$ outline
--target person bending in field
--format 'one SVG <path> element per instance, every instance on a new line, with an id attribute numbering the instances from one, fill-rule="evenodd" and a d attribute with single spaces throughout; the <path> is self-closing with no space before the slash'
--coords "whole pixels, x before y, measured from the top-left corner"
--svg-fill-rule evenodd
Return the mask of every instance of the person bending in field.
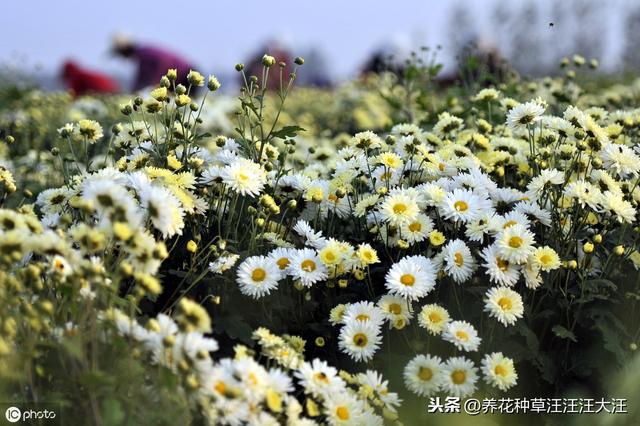
<path id="1" fill-rule="evenodd" d="M 73 96 L 81 96 L 87 94 L 102 94 L 115 93 L 119 91 L 118 83 L 112 78 L 102 73 L 86 69 L 75 62 L 71 60 L 67 60 L 63 65 L 62 70 L 62 78 Z"/>
<path id="2" fill-rule="evenodd" d="M 158 85 L 161 77 L 167 73 L 168 69 L 177 69 L 178 77 L 175 84 L 182 84 L 188 87 L 187 78 L 188 71 L 197 69 L 188 61 L 179 55 L 166 49 L 150 45 L 135 42 L 123 36 L 115 36 L 113 42 L 112 50 L 114 54 L 132 61 L 137 64 L 137 72 L 132 87 L 132 91 L 137 91 L 147 87 Z M 193 94 L 194 88 L 191 89 Z"/>

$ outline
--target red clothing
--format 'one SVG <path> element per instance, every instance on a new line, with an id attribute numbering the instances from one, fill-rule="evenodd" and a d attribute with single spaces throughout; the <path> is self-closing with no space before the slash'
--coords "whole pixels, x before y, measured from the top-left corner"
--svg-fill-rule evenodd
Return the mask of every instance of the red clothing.
<path id="1" fill-rule="evenodd" d="M 119 91 L 118 83 L 110 77 L 104 74 L 82 68 L 73 61 L 66 61 L 63 67 L 63 77 L 68 87 L 73 93 L 76 96 L 92 93 L 96 94 L 115 93 Z"/>

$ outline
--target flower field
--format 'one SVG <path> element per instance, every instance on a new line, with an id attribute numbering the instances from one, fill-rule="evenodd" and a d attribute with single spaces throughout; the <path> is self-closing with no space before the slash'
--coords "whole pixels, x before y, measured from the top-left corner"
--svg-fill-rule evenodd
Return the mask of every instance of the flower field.
<path id="1" fill-rule="evenodd" d="M 66 424 L 79 417 L 87 424 L 217 424 L 288 425 L 467 424 L 473 417 L 427 412 L 431 398 L 627 398 L 627 413 L 583 417 L 580 424 L 637 424 L 638 362 L 633 360 L 640 336 L 640 227 L 637 221 L 640 198 L 640 80 L 606 81 L 593 76 L 579 56 L 565 63 L 560 75 L 530 81 L 514 75 L 491 84 L 478 80 L 444 88 L 434 80 L 438 67 L 414 58 L 403 74 L 370 76 L 330 90 L 295 87 L 296 75 L 304 72 L 303 58 L 297 58 L 291 76 L 265 54 L 262 75 L 248 76 L 240 63 L 236 68 L 244 83 L 238 94 L 221 94 L 218 79 L 190 71 L 188 87 L 176 83 L 176 70 L 169 70 L 154 89 L 139 94 L 79 98 L 22 87 L 0 89 L 0 394 L 5 401 L 54 402 Z M 561 421 L 550 416 L 521 414 L 523 422 Z M 495 424 L 514 424 L 514 417 L 486 415 Z M 275 79 L 279 88 L 266 90 Z"/>

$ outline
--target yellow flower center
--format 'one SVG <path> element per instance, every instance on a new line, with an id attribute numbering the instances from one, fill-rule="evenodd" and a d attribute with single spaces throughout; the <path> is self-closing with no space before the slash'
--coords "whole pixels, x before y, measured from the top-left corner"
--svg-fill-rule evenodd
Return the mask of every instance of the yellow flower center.
<path id="1" fill-rule="evenodd" d="M 438 323 L 441 322 L 442 318 L 437 312 L 432 312 L 428 314 L 428 318 L 430 322 L 434 323 Z"/>
<path id="2" fill-rule="evenodd" d="M 364 314 L 359 314 L 356 318 L 356 320 L 361 321 L 367 321 L 371 318 L 368 315 Z"/>
<path id="3" fill-rule="evenodd" d="M 462 330 L 458 330 L 455 334 L 457 338 L 464 342 L 466 342 L 469 340 L 469 336 L 468 333 Z"/>
<path id="4" fill-rule="evenodd" d="M 507 271 L 509 266 L 509 262 L 499 257 L 496 257 L 496 263 L 498 267 L 501 271 Z"/>
<path id="5" fill-rule="evenodd" d="M 400 281 L 403 285 L 408 286 L 413 286 L 415 282 L 416 281 L 414 276 L 411 274 L 405 274 L 400 277 Z"/>
<path id="6" fill-rule="evenodd" d="M 505 229 L 512 226 L 517 224 L 517 222 L 513 220 L 509 220 L 511 221 L 507 221 L 503 226 L 503 229 Z"/>
<path id="7" fill-rule="evenodd" d="M 423 381 L 429 381 L 433 377 L 433 373 L 431 369 L 427 367 L 421 367 L 419 368 L 418 377 Z"/>
<path id="8" fill-rule="evenodd" d="M 499 364 L 494 369 L 495 374 L 504 377 L 506 377 L 508 373 L 507 369 L 503 366 Z"/>
<path id="9" fill-rule="evenodd" d="M 551 263 L 551 256 L 550 256 L 547 254 L 543 254 L 539 259 L 540 263 L 543 265 L 547 265 Z"/>
<path id="10" fill-rule="evenodd" d="M 214 388 L 218 393 L 223 394 L 225 393 L 226 387 L 225 383 L 221 381 L 219 381 L 215 384 Z"/>
<path id="11" fill-rule="evenodd" d="M 497 303 L 503 310 L 511 310 L 513 305 L 511 299 L 510 299 L 506 297 L 503 297 L 499 299 Z"/>
<path id="12" fill-rule="evenodd" d="M 339 406 L 336 410 L 336 415 L 340 420 L 344 421 L 349 420 L 350 416 L 349 409 L 345 406 Z"/>
<path id="13" fill-rule="evenodd" d="M 335 203 L 337 203 L 338 199 L 338 197 L 334 194 L 330 194 L 328 197 L 329 200 Z"/>
<path id="14" fill-rule="evenodd" d="M 468 210 L 468 205 L 465 201 L 459 200 L 454 203 L 454 207 L 456 211 L 460 212 L 464 212 Z"/>
<path id="15" fill-rule="evenodd" d="M 421 224 L 418 222 L 413 222 L 415 223 L 411 223 L 408 227 L 411 232 L 420 232 L 422 228 Z"/>
<path id="16" fill-rule="evenodd" d="M 454 384 L 459 385 L 463 384 L 466 380 L 466 372 L 463 370 L 454 370 L 451 374 L 451 378 Z"/>
<path id="17" fill-rule="evenodd" d="M 251 276 L 253 281 L 261 282 L 262 281 L 266 278 L 266 272 L 264 269 L 260 268 L 256 268 L 255 271 L 254 269 Z"/>
<path id="18" fill-rule="evenodd" d="M 238 173 L 237 178 L 238 176 L 238 180 L 242 181 L 240 182 L 245 182 L 249 181 L 249 176 L 243 173 Z"/>
<path id="19" fill-rule="evenodd" d="M 283 257 L 279 259 L 278 259 L 276 263 L 277 263 L 278 267 L 282 270 L 286 269 L 289 266 L 290 262 L 288 258 L 284 257 Z"/>
<path id="20" fill-rule="evenodd" d="M 522 238 L 518 236 L 514 236 L 509 239 L 508 244 L 511 248 L 517 249 L 521 247 L 524 242 Z"/>
<path id="21" fill-rule="evenodd" d="M 454 261 L 456 265 L 456 266 L 461 267 L 464 265 L 464 259 L 461 253 L 457 252 L 454 255 Z"/>
<path id="22" fill-rule="evenodd" d="M 361 348 L 366 346 L 368 342 L 368 340 L 367 336 L 363 333 L 356 333 L 353 338 L 353 342 L 357 347 L 361 347 Z"/>
<path id="23" fill-rule="evenodd" d="M 249 373 L 248 378 L 249 382 L 254 386 L 258 384 L 258 380 L 255 374 L 253 373 Z"/>
<path id="24" fill-rule="evenodd" d="M 397 315 L 399 315 L 401 312 L 401 307 L 400 305 L 396 303 L 393 303 L 389 305 L 389 310 L 392 314 Z"/>
<path id="25" fill-rule="evenodd" d="M 329 382 L 328 378 L 325 373 L 321 372 L 317 373 L 314 376 L 317 381 L 320 381 L 324 383 L 328 383 Z"/>
<path id="26" fill-rule="evenodd" d="M 393 210 L 395 214 L 401 214 L 407 211 L 407 206 L 404 204 L 402 203 L 398 203 L 393 206 Z"/>
<path id="27" fill-rule="evenodd" d="M 301 263 L 301 269 L 306 272 L 311 272 L 315 271 L 316 267 L 316 263 L 313 260 L 307 259 Z"/>

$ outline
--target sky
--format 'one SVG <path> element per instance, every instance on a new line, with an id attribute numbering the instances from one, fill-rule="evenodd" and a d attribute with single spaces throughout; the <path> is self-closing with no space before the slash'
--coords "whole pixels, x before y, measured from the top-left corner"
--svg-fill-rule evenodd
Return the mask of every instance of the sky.
<path id="1" fill-rule="evenodd" d="M 373 49 L 381 44 L 399 40 L 410 41 L 414 46 L 443 44 L 449 27 L 447 19 L 450 8 L 462 1 L 414 0 L 372 1 L 358 0 L 324 0 L 316 2 L 274 0 L 264 1 L 190 0 L 182 6 L 175 1 L 121 0 L 96 1 L 66 0 L 20 0 L 5 4 L 0 19 L 0 63 L 16 63 L 40 67 L 52 74 L 66 57 L 76 59 L 83 65 L 121 76 L 133 73 L 132 65 L 109 55 L 109 43 L 115 33 L 124 32 L 139 40 L 151 42 L 178 50 L 194 62 L 202 73 L 231 74 L 235 63 L 245 60 L 258 49 L 266 38 L 276 36 L 288 42 L 294 54 L 316 45 L 321 49 L 334 76 L 343 78 L 354 75 Z M 466 1 L 473 18 L 480 28 L 485 25 L 489 8 L 496 0 Z M 556 0 L 538 0 L 547 4 Z M 618 4 L 626 0 L 610 0 Z"/>

